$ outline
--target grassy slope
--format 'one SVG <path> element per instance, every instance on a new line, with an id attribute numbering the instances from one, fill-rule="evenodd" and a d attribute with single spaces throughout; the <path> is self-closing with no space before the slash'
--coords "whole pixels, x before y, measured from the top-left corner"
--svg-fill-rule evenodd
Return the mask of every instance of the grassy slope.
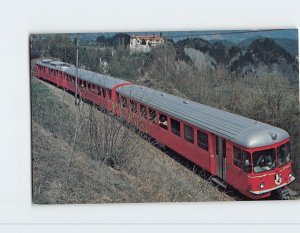
<path id="1" fill-rule="evenodd" d="M 33 105 L 31 109 L 34 113 L 32 119 L 32 149 L 33 171 L 33 202 L 37 204 L 54 203 L 99 203 L 122 202 L 145 202 L 178 201 L 215 201 L 219 200 L 228 201 L 233 199 L 193 172 L 172 159 L 157 148 L 143 140 L 139 141 L 142 145 L 139 158 L 133 161 L 130 169 L 114 169 L 90 158 L 88 154 L 76 146 L 72 154 L 72 142 L 74 135 L 72 121 L 76 116 L 76 109 L 73 104 L 75 99 L 69 94 L 48 84 L 32 78 Z M 104 116 L 99 110 L 98 117 Z M 69 169 L 68 164 L 72 157 Z M 84 137 L 84 134 L 77 137 Z"/>

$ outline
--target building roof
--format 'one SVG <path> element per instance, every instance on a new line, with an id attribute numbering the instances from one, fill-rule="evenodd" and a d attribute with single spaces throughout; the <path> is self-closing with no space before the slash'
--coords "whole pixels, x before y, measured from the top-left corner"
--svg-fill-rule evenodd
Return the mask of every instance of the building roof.
<path id="1" fill-rule="evenodd" d="M 132 35 L 131 38 L 135 38 L 149 40 L 155 40 L 160 41 L 158 40 L 164 39 L 160 36 L 156 35 Z"/>
<path id="2" fill-rule="evenodd" d="M 162 112 L 195 126 L 232 141 L 235 143 L 247 148 L 252 148 L 270 145 L 281 141 L 289 137 L 287 132 L 279 128 L 228 112 L 221 110 L 172 95 L 145 87 L 137 85 L 130 85 L 117 88 L 117 91 L 122 95 L 152 107 Z"/>

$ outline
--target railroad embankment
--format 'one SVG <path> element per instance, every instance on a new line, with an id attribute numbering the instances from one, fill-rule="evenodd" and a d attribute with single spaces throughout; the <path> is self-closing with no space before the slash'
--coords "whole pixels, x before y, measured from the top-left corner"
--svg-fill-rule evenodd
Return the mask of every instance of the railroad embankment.
<path id="1" fill-rule="evenodd" d="M 130 147 L 132 151 L 125 151 L 126 158 L 115 158 L 103 159 L 102 155 L 97 154 L 97 151 L 103 151 L 104 144 L 94 142 L 90 132 L 97 133 L 94 129 L 100 125 L 91 125 L 91 119 L 107 126 L 115 125 L 107 114 L 92 108 L 86 103 L 81 103 L 80 109 L 74 106 L 74 96 L 49 84 L 32 77 L 32 138 L 33 202 L 37 204 L 68 203 L 112 203 L 135 202 L 181 202 L 204 201 L 227 201 L 234 200 L 233 195 L 228 195 L 197 174 L 184 159 L 176 158 L 169 156 L 157 147 L 143 139 L 131 130 L 123 126 L 119 127 L 117 133 L 122 136 L 126 135 L 132 139 L 116 139 L 119 151 L 123 151 L 120 140 L 124 140 Z M 99 132 L 95 137 L 99 138 Z M 117 129 L 113 127 L 111 131 Z M 118 156 L 122 156 L 121 152 Z"/>

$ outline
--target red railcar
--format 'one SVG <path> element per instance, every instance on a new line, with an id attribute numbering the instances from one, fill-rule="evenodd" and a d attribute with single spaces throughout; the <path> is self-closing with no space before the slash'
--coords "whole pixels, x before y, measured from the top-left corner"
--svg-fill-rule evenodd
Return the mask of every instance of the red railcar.
<path id="1" fill-rule="evenodd" d="M 284 198 L 288 197 L 288 186 L 295 178 L 292 172 L 292 163 L 290 156 L 289 136 L 287 132 L 279 128 L 231 113 L 145 87 L 132 84 L 123 80 L 79 69 L 78 76 L 79 93 L 81 97 L 121 116 L 163 144 L 212 174 L 212 179 L 220 184 L 227 183 L 251 199 L 262 199 L 270 196 L 271 192 L 276 191 Z M 38 78 L 44 79 L 70 91 L 75 93 L 75 67 L 59 62 L 45 60 L 36 63 L 35 72 Z M 119 106 L 117 109 L 112 106 Z"/>

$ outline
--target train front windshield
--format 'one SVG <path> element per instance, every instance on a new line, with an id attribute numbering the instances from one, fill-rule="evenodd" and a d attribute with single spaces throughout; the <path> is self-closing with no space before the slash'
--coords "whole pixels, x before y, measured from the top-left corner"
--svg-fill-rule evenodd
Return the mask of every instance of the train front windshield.
<path id="1" fill-rule="evenodd" d="M 278 167 L 281 167 L 286 164 L 290 161 L 291 154 L 290 149 L 290 144 L 289 142 L 283 145 L 278 147 L 276 152 L 277 152 Z"/>
<path id="2" fill-rule="evenodd" d="M 262 172 L 274 169 L 276 166 L 276 160 L 275 149 L 267 149 L 269 150 L 264 150 L 255 152 L 252 154 L 253 162 L 253 168 L 254 172 L 259 173 L 257 172 Z"/>
<path id="3" fill-rule="evenodd" d="M 253 171 L 256 173 L 272 170 L 276 168 L 277 167 L 281 167 L 287 164 L 290 160 L 291 155 L 290 150 L 290 146 L 289 142 L 286 143 L 276 148 L 254 152 L 252 155 L 253 167 Z M 277 160 L 276 158 L 277 155 Z"/>

